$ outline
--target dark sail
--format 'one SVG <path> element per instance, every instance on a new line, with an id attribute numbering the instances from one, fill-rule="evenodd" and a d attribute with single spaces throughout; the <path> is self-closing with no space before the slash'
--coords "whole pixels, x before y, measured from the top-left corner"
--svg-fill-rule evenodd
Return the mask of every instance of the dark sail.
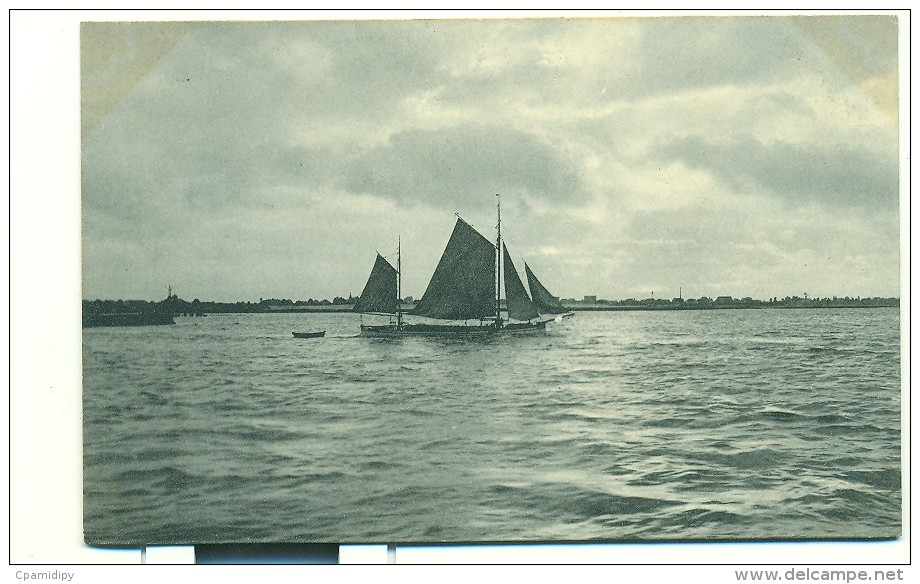
<path id="1" fill-rule="evenodd" d="M 525 262 L 525 269 L 531 294 L 533 298 L 534 305 L 541 314 L 561 314 L 567 312 L 566 308 L 561 303 L 558 299 L 549 292 L 539 281 Z"/>
<path id="2" fill-rule="evenodd" d="M 459 219 L 423 296 L 410 314 L 433 318 L 457 320 L 495 317 L 495 285 L 496 265 L 495 246 L 464 221 Z"/>
<path id="3" fill-rule="evenodd" d="M 539 315 L 526 290 L 514 266 L 506 247 L 503 243 L 504 278 L 507 309 L 509 318 L 517 320 L 530 320 L 538 317 Z"/>
<path id="4" fill-rule="evenodd" d="M 353 308 L 353 312 L 395 314 L 397 307 L 397 271 L 388 261 L 378 254 L 367 283 L 359 299 Z"/>

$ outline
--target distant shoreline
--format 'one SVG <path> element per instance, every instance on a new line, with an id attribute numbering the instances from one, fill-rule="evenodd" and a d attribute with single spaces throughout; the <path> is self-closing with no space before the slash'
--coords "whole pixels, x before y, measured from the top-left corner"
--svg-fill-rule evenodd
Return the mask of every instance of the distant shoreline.
<path id="1" fill-rule="evenodd" d="M 826 308 L 899 308 L 899 302 L 873 302 L 861 303 L 855 302 L 821 303 L 817 301 L 813 303 L 789 304 L 780 302 L 757 305 L 721 305 L 717 304 L 705 305 L 673 305 L 669 304 L 655 305 L 643 305 L 639 304 L 629 305 L 607 304 L 563 304 L 568 311 L 578 312 L 614 311 L 683 311 L 755 309 L 760 310 Z M 338 305 L 336 306 L 316 306 L 284 308 L 275 308 L 260 312 L 264 314 L 311 313 L 328 313 L 351 312 L 353 307 L 349 305 Z M 411 310 L 412 306 L 406 306 L 403 311 Z"/>
<path id="2" fill-rule="evenodd" d="M 848 309 L 869 308 L 899 308 L 899 304 L 846 305 L 817 305 L 785 306 L 786 305 L 775 306 L 702 306 L 688 307 L 664 306 L 638 306 L 634 305 L 601 307 L 574 307 L 569 309 L 576 312 L 582 311 L 586 312 L 595 311 L 693 311 L 716 310 L 775 310 L 788 309 L 792 310 L 811 309 L 839 309 L 844 308 Z"/>
<path id="3" fill-rule="evenodd" d="M 565 310 L 575 312 L 696 311 L 705 310 L 867 308 L 900 308 L 899 298 L 803 298 L 795 297 L 769 300 L 739 299 L 720 297 L 714 300 L 705 297 L 700 299 L 657 300 L 653 299 L 614 301 L 603 300 L 589 301 L 562 301 Z M 157 302 L 132 300 L 124 301 L 105 300 L 83 301 L 84 323 L 103 318 L 121 318 L 131 314 L 163 313 L 173 316 L 202 316 L 210 314 L 293 314 L 348 313 L 353 311 L 354 304 L 345 302 L 314 304 L 296 304 L 292 303 L 274 304 L 269 301 L 227 303 L 197 300 L 188 302 L 173 296 L 165 301 Z M 416 304 L 407 302 L 402 304 L 404 313 L 411 311 Z"/>

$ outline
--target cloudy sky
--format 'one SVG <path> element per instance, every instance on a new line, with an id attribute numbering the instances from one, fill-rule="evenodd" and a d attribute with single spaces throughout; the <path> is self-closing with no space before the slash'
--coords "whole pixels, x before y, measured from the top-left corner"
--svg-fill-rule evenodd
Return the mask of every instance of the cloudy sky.
<path id="1" fill-rule="evenodd" d="M 404 295 L 421 296 L 459 214 L 490 239 L 494 237 L 496 193 L 501 193 L 503 235 L 520 270 L 526 259 L 550 290 L 564 297 L 632 298 L 721 296 L 899 296 L 898 22 L 891 16 L 766 17 L 607 18 L 226 23 L 85 23 L 81 30 L 83 298 L 164 298 L 167 283 L 182 297 L 216 300 L 303 299 L 360 293 L 378 251 L 394 261 L 398 236 L 402 238 Z"/>

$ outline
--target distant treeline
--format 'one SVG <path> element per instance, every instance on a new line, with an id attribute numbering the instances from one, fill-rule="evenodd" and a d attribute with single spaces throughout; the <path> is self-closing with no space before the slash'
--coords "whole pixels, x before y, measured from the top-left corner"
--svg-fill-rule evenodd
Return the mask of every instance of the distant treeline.
<path id="1" fill-rule="evenodd" d="M 605 300 L 589 296 L 581 300 L 563 299 L 561 303 L 574 310 L 692 310 L 715 309 L 772 308 L 832 308 L 899 307 L 899 298 L 867 297 L 825 297 L 813 298 L 794 296 L 781 298 L 775 297 L 768 300 L 759 300 L 748 297 L 738 299 L 727 296 L 720 296 L 715 299 L 704 297 L 697 299 L 674 298 L 670 300 L 651 298 L 647 299 Z"/>
<path id="2" fill-rule="evenodd" d="M 202 301 L 198 299 L 188 301 L 173 295 L 162 301 L 126 300 L 83 300 L 82 307 L 84 318 L 102 315 L 117 315 L 163 313 L 175 316 L 202 316 L 206 314 L 235 313 L 257 313 L 309 311 L 313 312 L 350 310 L 357 299 L 349 294 L 349 298 L 337 297 L 330 301 L 326 299 L 318 300 L 297 301 L 272 299 L 262 299 L 258 302 L 245 301 L 229 302 Z"/>
<path id="3" fill-rule="evenodd" d="M 137 300 L 83 300 L 84 323 L 90 317 L 106 315 L 149 314 L 154 313 L 175 316 L 202 316 L 206 314 L 235 313 L 324 312 L 349 311 L 357 300 L 354 296 L 317 300 L 262 299 L 258 302 L 220 302 L 195 300 L 187 301 L 173 295 L 165 300 L 157 302 Z M 757 300 L 749 297 L 738 299 L 727 296 L 721 296 L 714 299 L 707 297 L 696 299 L 645 299 L 607 300 L 589 296 L 581 300 L 562 299 L 563 305 L 570 310 L 581 311 L 622 310 L 695 310 L 761 308 L 854 308 L 899 307 L 899 298 L 865 297 L 837 297 L 811 298 L 794 296 L 782 298 L 775 297 L 768 300 Z M 404 302 L 407 307 L 413 305 L 413 298 L 407 297 Z"/>

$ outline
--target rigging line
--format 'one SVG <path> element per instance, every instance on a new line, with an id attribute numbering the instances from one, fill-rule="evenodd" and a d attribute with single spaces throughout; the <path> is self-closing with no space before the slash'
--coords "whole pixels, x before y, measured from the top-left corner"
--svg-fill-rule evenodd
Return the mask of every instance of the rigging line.
<path id="1" fill-rule="evenodd" d="M 382 257 L 389 262 L 390 262 L 390 258 L 394 255 L 398 253 L 395 249 L 390 255 L 385 255 L 381 253 L 376 249 L 375 248 L 375 253 Z"/>
<path id="2" fill-rule="evenodd" d="M 509 238 L 503 233 L 502 240 L 506 248 L 510 247 L 516 250 L 518 249 L 516 244 L 513 239 Z M 526 260 L 523 254 L 518 253 L 518 257 L 519 261 L 523 264 Z M 514 255 L 509 248 L 509 256 L 513 257 Z M 516 269 L 518 264 L 515 264 Z"/>
<path id="3" fill-rule="evenodd" d="M 506 234 L 507 228 L 502 232 L 502 240 L 505 244 L 505 246 L 510 248 L 509 253 L 513 259 L 513 254 L 511 254 L 511 249 L 518 251 L 524 248 L 528 248 L 528 245 L 524 244 L 518 247 L 517 241 L 513 235 L 510 237 Z M 523 254 L 519 253 L 519 258 L 522 262 L 525 259 Z M 513 231 L 519 231 L 518 229 Z"/>

